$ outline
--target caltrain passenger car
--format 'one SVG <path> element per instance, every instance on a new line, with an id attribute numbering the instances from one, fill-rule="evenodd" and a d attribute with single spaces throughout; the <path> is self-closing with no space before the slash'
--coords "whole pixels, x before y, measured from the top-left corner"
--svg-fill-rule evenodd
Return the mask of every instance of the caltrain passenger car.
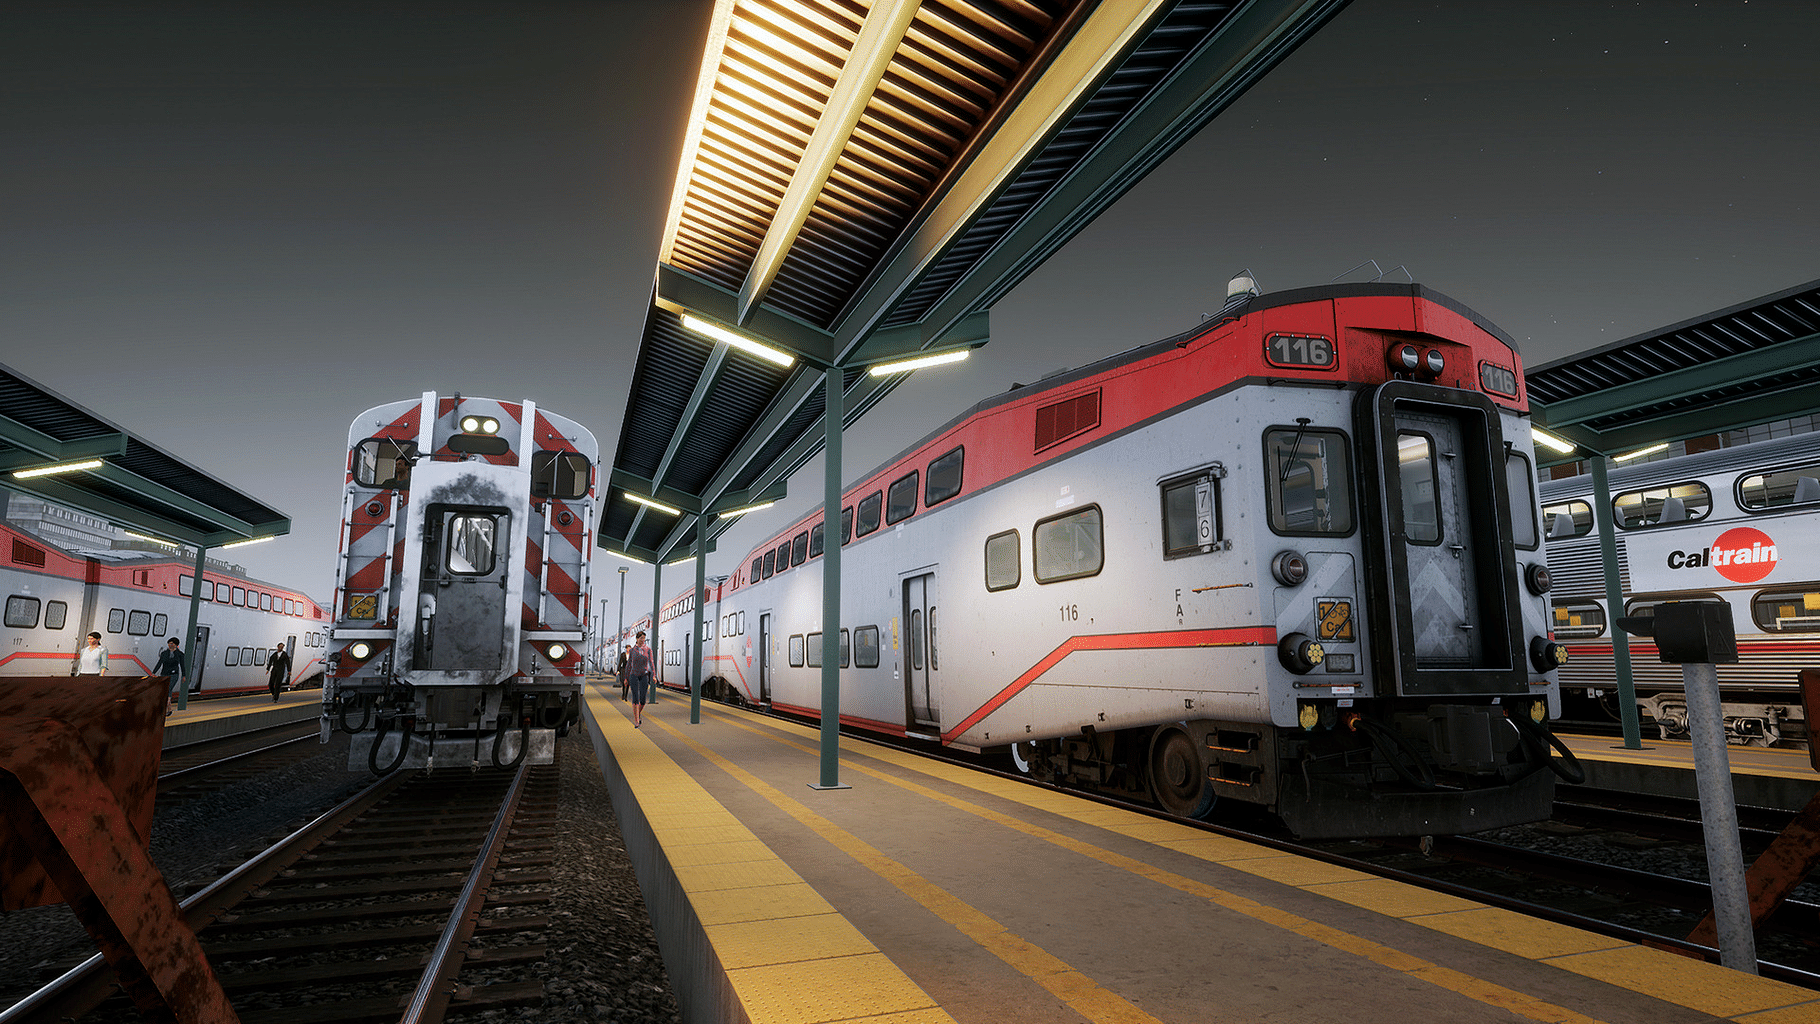
<path id="1" fill-rule="evenodd" d="M 89 631 L 101 632 L 111 674 L 149 675 L 170 637 L 178 638 L 190 664 L 190 692 L 213 696 L 266 690 L 268 682 L 267 658 L 280 642 L 292 656 L 288 686 L 310 685 L 322 677 L 328 624 L 326 611 L 300 591 L 256 579 L 217 563 L 204 570 L 196 637 L 183 643 L 195 587 L 194 560 L 174 553 L 126 549 L 68 550 L 18 528 L 0 522 L 0 542 L 9 557 L 0 566 L 0 593 L 5 593 L 4 628 L 0 630 L 0 677 L 69 673 Z"/>
<path id="2" fill-rule="evenodd" d="M 1544 723 L 1558 711 L 1557 648 L 1550 638 L 1523 369 L 1510 339 L 1467 308 L 1418 285 L 1339 285 L 1258 296 L 1241 278 L 1225 311 L 1190 331 L 985 400 L 850 486 L 838 525 L 812 513 L 751 551 L 726 582 L 704 594 L 704 679 L 747 702 L 817 717 L 823 658 L 839 659 L 842 724 L 972 750 L 1005 750 L 1029 774 L 1061 784 L 1139 796 L 1179 815 L 1206 816 L 1220 800 L 1267 806 L 1302 836 L 1454 833 L 1547 817 L 1555 778 L 1578 770 Z M 819 558 L 827 543 L 843 544 L 843 622 L 822 624 Z M 688 592 L 667 604 L 659 626 L 673 681 L 693 621 Z"/>
<path id="3" fill-rule="evenodd" d="M 426 393 L 420 399 L 380 406 L 355 417 L 350 429 L 328 680 L 324 688 L 324 740 L 333 726 L 351 731 L 350 764 L 383 773 L 407 766 L 550 763 L 555 737 L 577 719 L 585 666 L 582 643 L 589 629 L 589 567 L 598 447 L 587 428 L 529 403 Z"/>
<path id="4" fill-rule="evenodd" d="M 1820 433 L 1811 432 L 1614 468 L 1609 474 L 1618 571 L 1625 606 L 1615 616 L 1607 601 L 1589 474 L 1545 482 L 1542 486 L 1555 638 L 1566 644 L 1572 656 L 1559 677 L 1570 718 L 1609 722 L 1618 716 L 1612 619 L 1648 615 L 1664 601 L 1722 601 L 1731 606 L 1740 661 L 1717 667 L 1729 743 L 1766 746 L 1805 744 L 1809 734 L 1796 682 L 1799 670 L 1820 665 L 1820 476 Z M 1688 719 L 1680 666 L 1661 663 L 1652 639 L 1639 637 L 1628 640 L 1637 704 L 1665 738 L 1686 738 Z"/>

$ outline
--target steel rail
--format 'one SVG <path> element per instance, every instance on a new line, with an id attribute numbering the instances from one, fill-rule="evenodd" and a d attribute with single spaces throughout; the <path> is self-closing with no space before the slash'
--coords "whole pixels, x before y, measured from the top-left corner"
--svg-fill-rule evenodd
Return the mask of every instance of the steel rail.
<path id="1" fill-rule="evenodd" d="M 227 756 L 220 759 L 159 775 L 157 779 L 160 789 L 168 782 L 176 782 L 185 780 L 187 776 L 204 774 L 242 761 L 247 760 L 307 741 L 318 741 L 318 736 L 314 731 L 305 735 L 283 741 L 264 747 Z"/>

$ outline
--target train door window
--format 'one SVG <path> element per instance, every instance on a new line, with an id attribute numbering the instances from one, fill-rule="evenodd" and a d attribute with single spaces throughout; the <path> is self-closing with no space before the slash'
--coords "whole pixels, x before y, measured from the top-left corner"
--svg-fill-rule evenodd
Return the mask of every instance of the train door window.
<path id="1" fill-rule="evenodd" d="M 1747 511 L 1763 511 L 1795 505 L 1820 504 L 1820 463 L 1753 474 L 1740 478 L 1737 487 L 1738 506 Z"/>
<path id="2" fill-rule="evenodd" d="M 227 647 L 224 653 L 224 665 L 228 667 L 237 667 L 240 663 L 240 649 L 235 647 Z"/>
<path id="3" fill-rule="evenodd" d="M 1398 435 L 1399 476 L 1405 535 L 1410 543 L 1428 545 L 1439 544 L 1441 537 L 1438 507 L 1436 503 L 1437 482 L 1433 439 L 1424 434 L 1401 431 Z"/>
<path id="4" fill-rule="evenodd" d="M 1268 516 L 1273 532 L 1283 535 L 1317 536 L 1349 534 L 1353 528 L 1353 504 L 1346 436 L 1339 431 L 1299 428 L 1273 428 L 1265 434 Z"/>
<path id="5" fill-rule="evenodd" d="M 1553 622 L 1551 631 L 1555 640 L 1589 639 L 1604 635 L 1606 628 L 1606 616 L 1603 608 L 1595 602 L 1578 600 L 1556 600 L 1552 605 Z"/>
<path id="6" fill-rule="evenodd" d="M 459 575 L 489 575 L 495 567 L 498 519 L 496 515 L 480 513 L 461 513 L 450 517 L 446 530 L 447 540 L 445 563 L 451 573 Z"/>
<path id="7" fill-rule="evenodd" d="M 1711 510 L 1711 493 L 1704 484 L 1698 481 L 1622 493 L 1613 498 L 1614 521 L 1621 529 L 1635 529 L 1704 519 Z"/>
<path id="8" fill-rule="evenodd" d="M 1096 504 L 1072 512 L 1038 521 L 1033 532 L 1034 577 L 1041 584 L 1097 575 L 1103 567 L 1104 557 L 1102 511 Z"/>
<path id="9" fill-rule="evenodd" d="M 843 627 L 839 633 L 839 667 L 843 669 L 849 668 L 851 648 L 849 630 Z"/>
<path id="10" fill-rule="evenodd" d="M 246 604 L 245 590 L 239 586 L 232 588 L 232 603 L 236 606 L 242 606 Z"/>
<path id="11" fill-rule="evenodd" d="M 1535 476 L 1527 457 L 1513 451 L 1507 453 L 1506 465 L 1507 487 L 1512 516 L 1513 543 L 1520 549 L 1535 550 L 1539 543 L 1536 519 L 1537 500 L 1535 490 Z"/>
<path id="12" fill-rule="evenodd" d="M 925 508 L 932 507 L 958 494 L 962 488 L 964 447 L 957 447 L 949 452 L 938 457 L 929 464 L 924 500 Z"/>
<path id="13" fill-rule="evenodd" d="M 923 622 L 923 609 L 914 607 L 910 613 L 908 627 L 908 655 L 911 668 L 917 670 L 924 669 Z"/>
<path id="14" fill-rule="evenodd" d="M 1586 501 L 1574 500 L 1544 507 L 1542 511 L 1548 539 L 1555 540 L 1583 536 L 1591 532 L 1594 526 L 1592 507 Z"/>
<path id="15" fill-rule="evenodd" d="M 931 671 L 939 671 L 937 617 L 937 605 L 931 604 L 928 609 L 928 622 L 929 666 Z"/>
<path id="16" fill-rule="evenodd" d="M 737 613 L 736 635 L 744 635 L 746 630 L 745 614 L 744 611 Z"/>
<path id="17" fill-rule="evenodd" d="M 164 636 L 168 635 L 168 615 L 164 613 L 160 613 L 153 616 L 152 631 L 152 635 L 160 636 Z"/>
<path id="18" fill-rule="evenodd" d="M 1765 632 L 1820 632 L 1820 586 L 1810 586 L 1803 588 L 1786 588 L 1760 592 L 1751 599 L 1752 620 Z"/>
<path id="19" fill-rule="evenodd" d="M 1171 559 L 1208 553 L 1217 549 L 1223 536 L 1221 497 L 1218 475 L 1211 471 L 1203 471 L 1164 482 L 1161 487 L 1164 558 Z"/>
<path id="20" fill-rule="evenodd" d="M 108 633 L 122 633 L 125 626 L 125 609 L 110 609 L 106 626 Z"/>
<path id="21" fill-rule="evenodd" d="M 67 602 L 53 600 L 46 604 L 44 614 L 44 628 L 54 630 L 62 629 L 67 623 Z"/>
<path id="22" fill-rule="evenodd" d="M 382 438 L 373 438 L 362 442 L 356 446 L 353 458 L 353 470 L 357 484 L 369 488 L 408 487 L 411 466 L 418 453 L 415 441 L 400 441 Z"/>
<path id="23" fill-rule="evenodd" d="M 894 524 L 910 517 L 916 510 L 919 472 L 913 471 L 890 484 L 885 519 L 888 524 Z"/>
<path id="24" fill-rule="evenodd" d="M 192 575 L 185 574 L 180 576 L 179 583 L 179 588 L 180 596 L 191 596 L 194 591 L 195 577 Z"/>
<path id="25" fill-rule="evenodd" d="M 875 492 L 858 503 L 855 521 L 855 536 L 864 536 L 879 529 L 883 497 L 882 492 Z"/>
<path id="26" fill-rule="evenodd" d="M 825 545 L 823 524 L 817 523 L 811 530 L 809 536 L 808 557 L 813 558 L 818 557 L 823 554 Z"/>
<path id="27" fill-rule="evenodd" d="M 823 634 L 818 632 L 806 634 L 806 666 L 812 668 L 820 668 L 823 664 Z"/>
<path id="28" fill-rule="evenodd" d="M 789 666 L 794 667 L 804 667 L 805 648 L 803 635 L 791 635 L 788 642 L 789 646 Z"/>
<path id="29" fill-rule="evenodd" d="M 575 452 L 538 451 L 533 454 L 531 469 L 532 497 L 549 497 L 566 500 L 578 499 L 586 495 L 589 484 L 591 468 L 587 457 Z"/>
<path id="30" fill-rule="evenodd" d="M 802 565 L 807 559 L 809 539 L 807 531 L 797 534 L 790 546 L 790 560 L 792 566 Z"/>
<path id="31" fill-rule="evenodd" d="M 763 561 L 762 557 L 755 557 L 750 570 L 750 580 L 757 580 L 763 578 Z"/>
<path id="32" fill-rule="evenodd" d="M 132 610 L 128 617 L 126 631 L 128 635 L 139 636 L 145 636 L 150 634 L 151 616 L 149 612 L 141 610 Z"/>
<path id="33" fill-rule="evenodd" d="M 38 625 L 42 603 L 40 599 L 21 595 L 14 595 L 7 598 L 4 610 L 4 625 L 10 628 L 34 628 Z"/>
<path id="34" fill-rule="evenodd" d="M 985 584 L 988 591 L 996 591 L 1016 588 L 1021 581 L 1021 543 L 1018 531 L 1010 530 L 988 537 L 985 543 Z"/>
<path id="35" fill-rule="evenodd" d="M 877 626 L 855 627 L 853 641 L 854 646 L 853 653 L 855 668 L 877 668 L 880 663 L 880 632 Z"/>
<path id="36" fill-rule="evenodd" d="M 841 517 L 841 542 L 843 546 L 851 542 L 853 532 L 854 511 L 852 507 L 843 507 Z"/>

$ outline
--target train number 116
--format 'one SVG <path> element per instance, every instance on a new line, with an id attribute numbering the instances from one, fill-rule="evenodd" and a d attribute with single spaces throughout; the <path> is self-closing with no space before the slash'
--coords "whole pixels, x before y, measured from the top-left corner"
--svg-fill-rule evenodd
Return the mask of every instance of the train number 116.
<path id="1" fill-rule="evenodd" d="M 1312 367 L 1326 369 L 1335 366 L 1335 351 L 1333 343 L 1325 337 L 1279 334 L 1269 336 L 1266 345 L 1266 354 L 1269 361 L 1275 365 Z"/>

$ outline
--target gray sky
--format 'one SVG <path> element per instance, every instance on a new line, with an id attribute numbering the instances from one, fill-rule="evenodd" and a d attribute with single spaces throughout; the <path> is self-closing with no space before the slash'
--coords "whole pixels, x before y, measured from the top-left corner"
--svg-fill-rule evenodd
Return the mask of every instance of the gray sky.
<path id="1" fill-rule="evenodd" d="M 362 409 L 436 390 L 536 402 L 593 428 L 608 459 L 614 450 L 708 14 L 705 2 L 622 2 L 392 5 L 382 4 L 10 3 L 0 13 L 0 360 L 292 515 L 291 537 L 234 553 L 257 574 L 330 598 L 347 424 Z M 919 374 L 848 433 L 849 479 L 971 404 L 1010 385 L 1182 330 L 1219 305 L 1232 272 L 1249 267 L 1267 291 L 1321 284 L 1372 258 L 1479 310 L 1514 336 L 1533 365 L 1820 277 L 1820 215 L 1813 189 L 1820 160 L 1820 2 L 1357 1 L 993 309 L 993 341 L 963 368 Z M 794 478 L 789 500 L 732 530 L 708 567 L 726 573 L 751 544 L 819 502 L 819 461 Z M 651 605 L 648 569 L 628 580 L 628 620 Z M 596 567 L 603 598 L 618 599 L 610 561 Z"/>

